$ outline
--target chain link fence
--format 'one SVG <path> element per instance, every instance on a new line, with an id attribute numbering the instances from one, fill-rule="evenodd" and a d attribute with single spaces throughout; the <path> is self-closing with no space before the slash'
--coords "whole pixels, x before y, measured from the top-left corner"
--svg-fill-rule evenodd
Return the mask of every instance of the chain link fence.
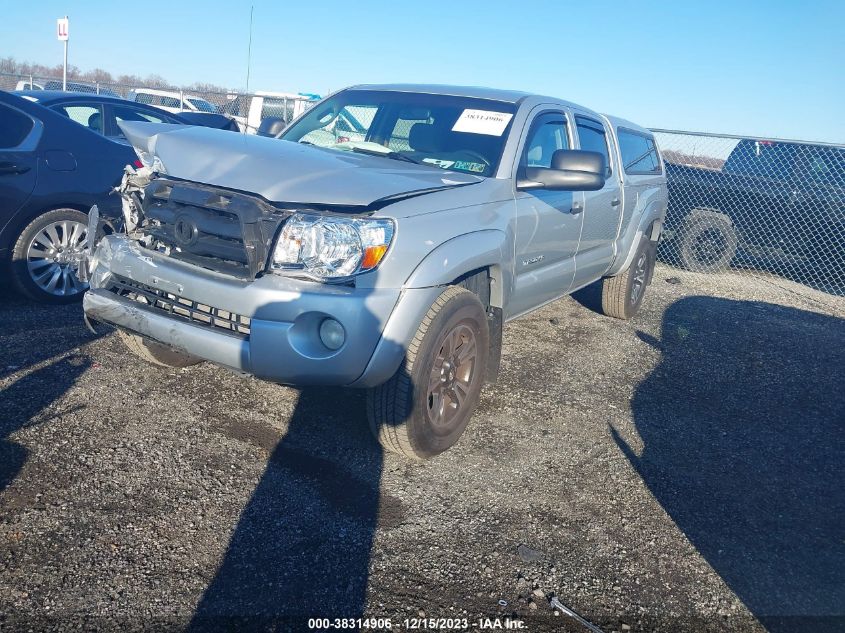
<path id="1" fill-rule="evenodd" d="M 306 110 L 320 98 L 316 95 L 276 92 L 264 92 L 248 93 L 189 90 L 100 82 L 89 82 L 67 79 L 67 91 L 110 95 L 159 107 L 171 112 L 196 111 L 223 114 L 235 120 L 242 131 L 255 134 L 261 121 L 269 117 L 281 118 L 287 123 Z M 0 73 L 0 90 L 63 90 L 62 78 L 18 74 Z"/>
<path id="2" fill-rule="evenodd" d="M 654 129 L 655 135 L 665 161 L 669 191 L 669 205 L 664 236 L 658 251 L 659 258 L 670 265 L 694 272 L 715 274 L 734 269 L 782 277 L 837 297 L 845 297 L 845 146 L 840 145 L 776 139 L 767 139 Z"/>

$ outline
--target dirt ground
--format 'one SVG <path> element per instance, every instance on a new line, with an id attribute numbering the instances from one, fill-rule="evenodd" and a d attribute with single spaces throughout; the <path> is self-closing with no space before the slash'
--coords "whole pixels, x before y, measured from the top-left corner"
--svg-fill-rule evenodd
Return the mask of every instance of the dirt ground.
<path id="1" fill-rule="evenodd" d="M 627 323 L 600 316 L 589 307 L 595 299 L 589 291 L 556 302 L 507 326 L 501 380 L 485 389 L 481 405 L 458 447 L 423 465 L 382 453 L 368 436 L 362 392 L 333 389 L 293 389 L 245 378 L 207 364 L 180 370 L 154 368 L 131 356 L 107 327 L 97 337 L 84 329 L 79 305 L 45 308 L 0 290 L 0 630 L 305 630 L 308 618 L 388 618 L 394 630 L 443 630 L 428 618 L 453 618 L 457 628 L 521 621 L 525 631 L 589 630 L 549 604 L 553 596 L 604 631 L 842 631 L 845 627 L 845 312 L 839 300 L 786 283 L 744 276 L 707 277 L 659 267 L 641 315 Z"/>

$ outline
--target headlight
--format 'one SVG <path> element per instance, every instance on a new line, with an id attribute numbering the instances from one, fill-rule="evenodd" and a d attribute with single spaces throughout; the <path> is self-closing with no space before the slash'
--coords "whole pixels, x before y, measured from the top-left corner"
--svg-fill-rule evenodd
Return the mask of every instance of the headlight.
<path id="1" fill-rule="evenodd" d="M 319 279 L 335 279 L 347 277 L 374 269 L 386 254 L 394 233 L 393 221 L 386 219 L 367 219 L 314 215 L 303 213 L 295 213 L 285 223 L 277 239 L 271 260 L 271 270 L 296 274 Z"/>

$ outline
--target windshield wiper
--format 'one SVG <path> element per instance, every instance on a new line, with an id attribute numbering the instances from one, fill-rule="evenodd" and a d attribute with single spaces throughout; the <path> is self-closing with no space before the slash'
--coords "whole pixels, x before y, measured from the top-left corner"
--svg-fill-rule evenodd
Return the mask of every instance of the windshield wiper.
<path id="1" fill-rule="evenodd" d="M 425 165 L 426 164 L 395 151 L 383 152 L 375 150 L 371 150 L 360 147 L 353 147 L 351 151 L 358 153 L 366 154 L 366 155 L 383 157 L 412 163 L 420 165 L 420 164 Z"/>

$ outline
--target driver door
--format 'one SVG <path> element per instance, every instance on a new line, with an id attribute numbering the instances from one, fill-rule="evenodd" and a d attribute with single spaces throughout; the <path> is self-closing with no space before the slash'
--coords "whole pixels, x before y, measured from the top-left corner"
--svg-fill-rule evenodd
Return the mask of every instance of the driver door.
<path id="1" fill-rule="evenodd" d="M 515 191 L 516 213 L 514 284 L 506 318 L 512 318 L 564 295 L 571 287 L 575 273 L 575 258 L 578 248 L 583 218 L 581 211 L 584 193 L 567 191 L 536 190 Z M 534 117 L 528 129 L 520 155 L 516 181 L 526 167 L 550 167 L 553 151 L 572 148 L 571 115 L 565 110 L 543 108 Z"/>

